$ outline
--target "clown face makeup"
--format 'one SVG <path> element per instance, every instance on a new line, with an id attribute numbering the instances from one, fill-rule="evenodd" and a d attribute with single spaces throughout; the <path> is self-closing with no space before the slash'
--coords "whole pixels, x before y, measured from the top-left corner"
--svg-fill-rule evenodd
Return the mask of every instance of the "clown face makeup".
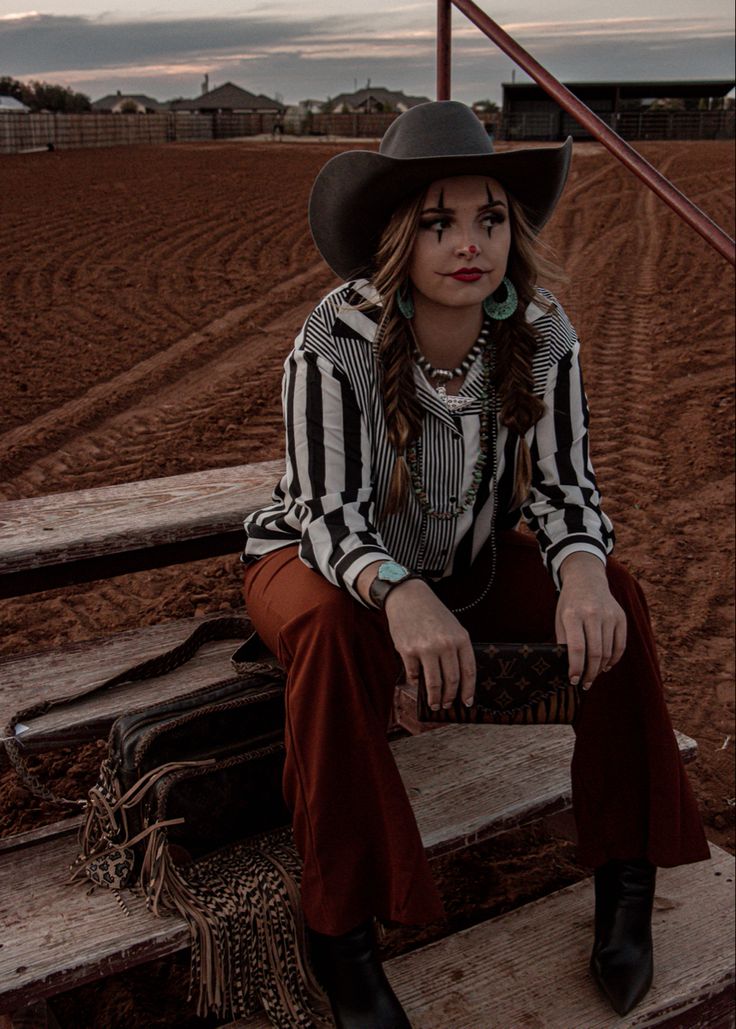
<path id="1" fill-rule="evenodd" d="M 438 304 L 451 307 L 477 306 L 499 286 L 505 274 L 510 246 L 510 229 L 508 203 L 505 191 L 496 180 L 482 176 L 455 176 L 433 182 L 427 190 L 409 268 L 415 304 Z"/>

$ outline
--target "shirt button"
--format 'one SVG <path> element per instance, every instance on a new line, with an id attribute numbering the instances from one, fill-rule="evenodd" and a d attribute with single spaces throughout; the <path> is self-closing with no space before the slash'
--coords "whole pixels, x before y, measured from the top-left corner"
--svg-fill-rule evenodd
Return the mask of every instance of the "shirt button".
<path id="1" fill-rule="evenodd" d="M 449 497 L 449 501 L 448 502 L 453 504 L 457 503 L 457 499 L 458 499 L 456 495 L 454 495 Z"/>

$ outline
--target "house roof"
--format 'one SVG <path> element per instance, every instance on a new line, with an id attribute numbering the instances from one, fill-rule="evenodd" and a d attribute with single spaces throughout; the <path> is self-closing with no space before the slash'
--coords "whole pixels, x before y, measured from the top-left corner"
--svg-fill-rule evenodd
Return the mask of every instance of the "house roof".
<path id="1" fill-rule="evenodd" d="M 383 87 L 371 87 L 362 89 L 352 93 L 343 93 L 333 98 L 330 105 L 334 108 L 344 103 L 354 106 L 358 106 L 371 98 L 383 103 L 388 103 L 395 105 L 400 102 L 412 107 L 422 103 L 429 102 L 429 98 L 420 96 L 409 96 L 400 91 L 393 91 Z"/>
<path id="2" fill-rule="evenodd" d="M 119 103 L 123 102 L 130 99 L 145 107 L 156 110 L 165 107 L 160 102 L 153 98 L 142 94 L 117 93 L 108 95 L 93 102 L 91 105 L 92 110 L 110 110 Z"/>
<path id="3" fill-rule="evenodd" d="M 262 94 L 256 95 L 232 83 L 228 82 L 221 86 L 191 100 L 180 100 L 171 105 L 174 110 L 246 109 L 260 110 L 267 108 L 274 110 L 285 110 L 285 105 L 273 99 Z"/>
<path id="4" fill-rule="evenodd" d="M 683 98 L 718 97 L 723 96 L 734 88 L 734 80 L 716 80 L 704 79 L 700 80 L 635 81 L 567 82 L 563 84 L 577 96 L 586 99 L 600 93 L 611 93 L 617 90 L 621 99 L 658 98 Z M 539 86 L 534 83 L 503 83 L 504 96 L 517 97 L 532 100 L 548 98 L 548 94 Z"/>
<path id="5" fill-rule="evenodd" d="M 0 111 L 8 112 L 25 113 L 30 111 L 30 108 L 12 96 L 0 95 Z"/>

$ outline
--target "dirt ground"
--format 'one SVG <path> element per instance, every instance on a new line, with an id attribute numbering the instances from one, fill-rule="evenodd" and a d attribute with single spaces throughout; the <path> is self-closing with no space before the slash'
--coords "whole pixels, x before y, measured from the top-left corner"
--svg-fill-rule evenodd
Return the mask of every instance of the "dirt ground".
<path id="1" fill-rule="evenodd" d="M 3 157 L 0 204 L 0 499 L 12 499 L 277 458 L 283 453 L 279 396 L 283 361 L 308 311 L 336 282 L 312 245 L 305 217 L 311 180 L 328 158 L 346 146 L 250 141 L 71 151 Z M 597 144 L 576 144 L 570 183 L 545 234 L 570 282 L 557 292 L 580 335 L 591 416 L 591 450 L 607 512 L 617 529 L 617 555 L 639 577 L 650 603 L 673 723 L 698 741 L 699 756 L 689 770 L 710 840 L 734 852 L 733 594 L 733 273 L 727 263 Z M 236 559 L 223 558 L 0 603 L 0 654 L 16 654 L 197 613 L 241 608 Z M 457 925 L 473 922 L 581 876 L 572 846 L 530 829 L 438 867 L 438 880 Z M 177 1005 L 187 962 L 181 957 L 65 996 L 68 1025 L 202 1025 Z M 728 142 L 637 143 L 644 156 L 729 232 L 733 232 L 734 150 Z M 3 774 L 0 778 L 0 836 L 59 818 Z M 94 779 L 100 748 L 93 744 L 41 762 L 52 782 L 83 793 Z M 389 938 L 387 954 L 409 948 L 427 938 L 408 931 Z M 537 849 L 535 863 L 525 859 L 532 833 Z"/>

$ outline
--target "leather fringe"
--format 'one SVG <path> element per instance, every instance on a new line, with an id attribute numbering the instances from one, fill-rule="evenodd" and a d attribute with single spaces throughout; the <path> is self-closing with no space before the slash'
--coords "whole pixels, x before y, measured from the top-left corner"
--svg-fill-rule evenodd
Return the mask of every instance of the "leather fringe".
<path id="1" fill-rule="evenodd" d="M 201 1018 L 212 1012 L 220 1017 L 243 1018 L 263 1008 L 276 1029 L 315 1029 L 332 1026 L 329 1004 L 309 965 L 303 914 L 300 901 L 301 862 L 293 842 L 290 826 L 269 834 L 224 848 L 198 861 L 178 867 L 172 862 L 164 830 L 150 835 L 139 880 L 150 908 L 156 915 L 175 910 L 187 921 L 192 939 L 189 1000 L 197 993 L 197 1013 Z"/>
<path id="2" fill-rule="evenodd" d="M 197 995 L 197 1015 L 238 1019 L 264 1009 L 276 1029 L 326 1029 L 333 1026 L 329 1003 L 311 969 L 300 895 L 302 867 L 290 826 L 252 837 L 181 866 L 173 862 L 166 827 L 182 822 L 183 818 L 155 822 L 131 836 L 126 810 L 139 804 L 156 781 L 166 772 L 194 762 L 171 762 L 145 775 L 123 794 L 114 767 L 104 762 L 99 783 L 90 792 L 86 819 L 78 834 L 80 853 L 71 867 L 70 882 L 84 874 L 93 887 L 105 886 L 114 893 L 124 912 L 130 914 L 119 890 L 132 887 L 142 895 L 154 916 L 176 911 L 187 923 L 191 939 L 189 1001 Z"/>

